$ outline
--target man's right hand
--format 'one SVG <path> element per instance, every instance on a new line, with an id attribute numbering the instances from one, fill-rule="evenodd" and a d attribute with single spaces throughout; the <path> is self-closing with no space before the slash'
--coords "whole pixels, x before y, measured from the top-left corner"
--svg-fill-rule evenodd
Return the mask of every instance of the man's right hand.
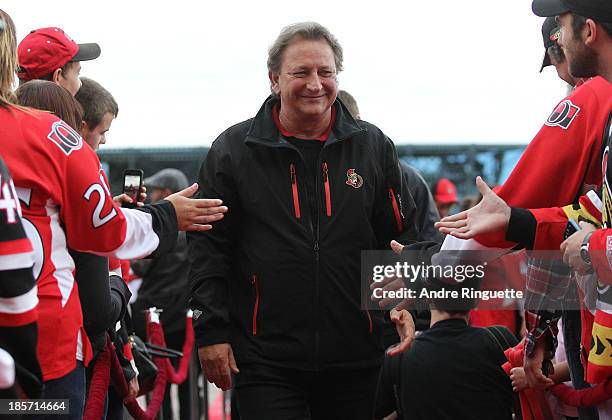
<path id="1" fill-rule="evenodd" d="M 226 343 L 221 343 L 208 346 L 200 347 L 198 353 L 203 372 L 208 382 L 213 383 L 219 388 L 225 391 L 231 388 L 232 384 L 231 379 L 231 374 L 237 374 L 239 373 L 230 344 Z"/>
<path id="2" fill-rule="evenodd" d="M 476 206 L 457 214 L 443 218 L 440 222 L 435 223 L 435 227 L 439 229 L 440 232 L 454 236 L 460 239 L 471 239 L 478 235 L 505 229 L 508 225 L 511 213 L 511 209 L 504 200 L 497 196 L 486 184 L 481 177 L 477 177 L 476 181 L 476 185 L 483 198 Z"/>
<path id="3" fill-rule="evenodd" d="M 206 231 L 213 228 L 210 223 L 221 220 L 229 209 L 225 206 L 222 206 L 222 200 L 216 199 L 193 199 L 189 198 L 198 191 L 198 184 L 194 183 L 189 187 L 181 191 L 166 197 L 166 200 L 171 202 L 175 209 L 179 230 L 184 231 Z"/>

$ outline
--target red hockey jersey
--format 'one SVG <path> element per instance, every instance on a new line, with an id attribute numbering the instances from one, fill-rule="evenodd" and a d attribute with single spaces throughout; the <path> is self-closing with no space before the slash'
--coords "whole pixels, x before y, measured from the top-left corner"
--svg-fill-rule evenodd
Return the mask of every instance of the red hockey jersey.
<path id="1" fill-rule="evenodd" d="M 164 239 L 176 236 L 176 217 L 171 204 L 166 208 L 150 208 L 143 211 L 121 209 L 114 204 L 107 185 L 100 173 L 100 163 L 95 153 L 85 145 L 79 135 L 64 122 L 47 113 L 10 107 L 0 109 L 0 151 L 13 175 L 17 193 L 22 204 L 25 228 L 34 248 L 34 274 L 38 284 L 39 340 L 38 352 L 45 381 L 58 378 L 75 368 L 77 357 L 87 363 L 91 353 L 82 325 L 82 317 L 77 288 L 73 275 L 74 265 L 67 248 L 104 255 L 112 254 L 122 259 L 139 258 L 150 254 L 157 249 L 162 235 Z"/>
<path id="2" fill-rule="evenodd" d="M 556 106 L 538 133 L 530 143 L 507 180 L 497 192 L 510 206 L 533 209 L 567 205 L 575 200 L 582 192 L 584 185 L 601 185 L 601 160 L 602 140 L 609 111 L 612 107 L 612 84 L 599 76 L 589 80 L 576 89 Z M 489 248 L 512 248 L 514 244 L 504 240 L 504 231 L 494 234 L 480 235 L 473 240 L 461 240 L 447 235 L 442 250 L 464 250 Z"/>

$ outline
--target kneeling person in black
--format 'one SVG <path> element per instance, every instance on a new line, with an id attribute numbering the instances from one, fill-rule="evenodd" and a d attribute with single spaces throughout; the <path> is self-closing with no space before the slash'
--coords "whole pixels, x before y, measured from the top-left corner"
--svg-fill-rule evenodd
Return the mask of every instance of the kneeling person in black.
<path id="1" fill-rule="evenodd" d="M 476 306 L 476 300 L 458 302 L 454 300 L 451 307 L 440 301 L 429 301 L 431 312 L 431 327 L 416 337 L 410 349 L 404 353 L 394 357 L 386 356 L 382 369 L 376 418 L 381 418 L 396 410 L 400 418 L 421 419 L 511 419 L 514 396 L 509 378 L 501 367 L 506 359 L 502 351 L 517 344 L 516 337 L 506 328 L 501 326 L 485 328 L 468 326 L 469 310 Z"/>

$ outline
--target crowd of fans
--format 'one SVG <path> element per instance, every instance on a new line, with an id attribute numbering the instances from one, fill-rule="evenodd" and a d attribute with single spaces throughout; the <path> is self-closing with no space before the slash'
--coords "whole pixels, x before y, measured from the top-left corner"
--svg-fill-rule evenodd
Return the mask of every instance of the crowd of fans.
<path id="1" fill-rule="evenodd" d="M 96 81 L 80 76 L 81 62 L 99 58 L 101 48 L 97 44 L 77 44 L 58 27 L 35 29 L 17 44 L 12 18 L 0 9 L 0 394 L 2 398 L 68 400 L 68 418 L 125 418 L 125 407 L 137 418 L 151 418 L 155 413 L 134 410 L 136 396 L 150 394 L 149 406 L 172 418 L 169 383 L 183 384 L 178 388 L 180 418 L 190 418 L 190 392 L 181 355 L 196 347 L 204 378 L 226 392 L 232 390 L 232 418 L 612 419 L 612 196 L 609 148 L 612 145 L 612 5 L 606 0 L 533 0 L 533 13 L 547 18 L 541 30 L 546 51 L 542 68 L 552 65 L 573 91 L 556 106 L 505 183 L 491 190 L 481 178 L 476 179 L 480 197 L 459 200 L 454 182 L 442 177 L 430 188 L 417 170 L 399 161 L 393 142 L 379 128 L 363 119 L 354 96 L 338 89 L 337 76 L 343 67 L 343 49 L 333 34 L 318 23 L 304 21 L 284 28 L 268 51 L 269 95 L 255 117 L 226 129 L 212 144 L 195 183 L 190 185 L 182 171 L 167 168 L 146 178 L 134 198 L 126 193 L 113 197 L 95 151 L 107 142 L 106 136 L 120 110 L 111 93 Z M 396 299 L 388 311 L 363 303 L 360 251 L 387 250 L 394 256 L 416 255 L 430 266 L 446 251 L 485 251 L 486 280 L 494 290 L 511 285 L 526 292 L 524 301 L 495 301 L 494 305 L 460 293 L 466 287 L 482 289 L 482 281 L 448 279 L 444 275 L 418 279 L 418 287 L 462 296 L 415 303 L 411 299 Z M 387 276 L 380 286 L 388 292 L 408 286 L 401 278 Z M 557 250 L 559 258 L 545 259 L 524 250 Z M 389 309 L 388 298 L 372 304 Z"/>

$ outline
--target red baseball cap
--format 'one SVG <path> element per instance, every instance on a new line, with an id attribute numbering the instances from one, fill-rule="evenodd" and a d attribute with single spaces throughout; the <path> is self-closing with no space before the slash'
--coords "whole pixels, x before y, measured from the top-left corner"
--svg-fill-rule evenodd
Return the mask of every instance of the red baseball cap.
<path id="1" fill-rule="evenodd" d="M 26 81 L 40 78 L 46 76 L 70 62 L 85 61 L 92 60 L 100 56 L 101 50 L 97 43 L 78 44 L 67 35 L 62 29 L 55 27 L 49 27 L 31 31 L 20 43 L 18 47 L 18 61 L 19 67 L 17 73 L 19 79 Z"/>
<path id="2" fill-rule="evenodd" d="M 441 178 L 438 182 L 436 186 L 435 196 L 435 200 L 439 203 L 444 204 L 452 204 L 458 202 L 457 195 L 456 185 L 446 178 Z"/>

